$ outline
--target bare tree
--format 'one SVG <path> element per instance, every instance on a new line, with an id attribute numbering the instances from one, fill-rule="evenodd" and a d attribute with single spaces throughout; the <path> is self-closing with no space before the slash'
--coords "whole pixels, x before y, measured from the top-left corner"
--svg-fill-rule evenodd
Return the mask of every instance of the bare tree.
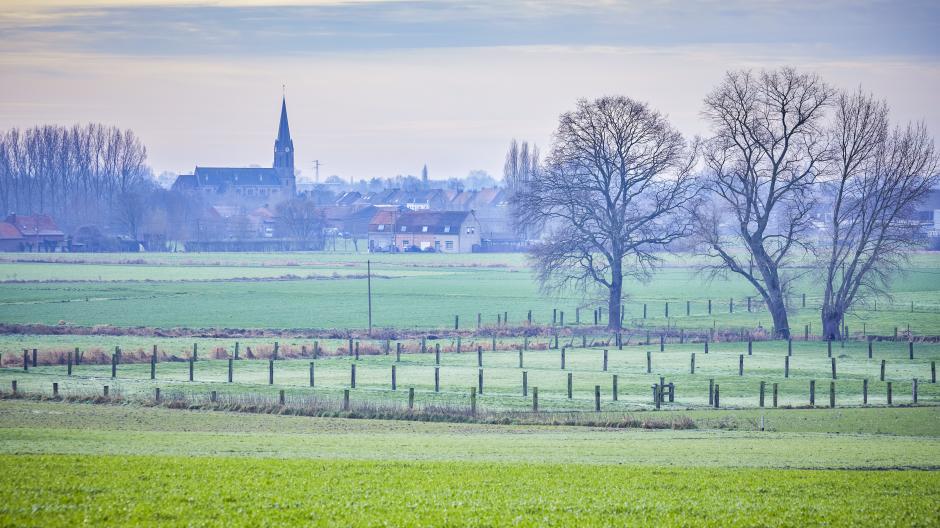
<path id="1" fill-rule="evenodd" d="M 820 263 L 823 270 L 825 288 L 821 316 L 824 336 L 829 339 L 841 339 L 845 313 L 859 300 L 870 294 L 884 294 L 891 277 L 901 269 L 909 252 L 916 244 L 917 225 L 911 216 L 915 205 L 924 199 L 937 182 L 938 161 L 932 140 L 923 125 L 910 125 L 890 131 L 888 105 L 860 91 L 852 94 L 841 93 L 836 99 L 832 134 L 834 152 L 832 178 L 826 185 L 831 201 L 831 218 L 827 223 L 828 245 L 820 251 Z"/>
<path id="2" fill-rule="evenodd" d="M 513 139 L 507 152 L 504 167 L 504 172 L 503 176 L 507 191 L 511 201 L 514 195 L 521 192 L 527 188 L 530 182 L 539 170 L 540 162 L 539 148 L 535 145 L 529 146 L 528 142 L 524 141 L 520 145 L 517 140 Z M 525 241 L 531 236 L 537 235 L 538 227 L 534 225 L 521 223 L 522 215 L 514 214 L 515 224 L 515 230 Z"/>
<path id="3" fill-rule="evenodd" d="M 300 243 L 300 249 L 321 249 L 323 244 L 323 233 L 325 222 L 322 211 L 316 207 L 313 202 L 300 198 L 296 198 L 281 203 L 276 207 L 281 223 L 289 235 Z"/>
<path id="4" fill-rule="evenodd" d="M 785 296 L 790 278 L 782 270 L 791 262 L 793 250 L 806 249 L 805 233 L 809 230 L 814 202 L 813 186 L 827 154 L 826 134 L 820 123 L 832 96 L 832 90 L 815 76 L 785 68 L 757 74 L 747 71 L 729 72 L 721 85 L 706 97 L 704 114 L 711 123 L 713 135 L 705 144 L 704 160 L 707 173 L 707 186 L 717 207 L 712 211 L 698 215 L 698 233 L 706 253 L 719 262 L 709 270 L 718 274 L 732 272 L 745 278 L 762 297 L 773 319 L 775 336 L 788 339 L 790 333 Z"/>
<path id="5" fill-rule="evenodd" d="M 693 206 L 695 180 L 691 176 L 692 154 L 681 134 L 670 125 L 664 116 L 645 105 L 625 97 L 604 97 L 593 101 L 581 100 L 574 111 L 562 114 L 547 163 L 513 198 L 514 210 L 522 223 L 546 226 L 544 239 L 533 248 L 531 255 L 541 287 L 548 291 L 570 288 L 607 290 L 610 329 L 619 330 L 624 277 L 645 278 L 658 260 L 655 250 L 687 234 L 690 229 L 688 210 Z"/>

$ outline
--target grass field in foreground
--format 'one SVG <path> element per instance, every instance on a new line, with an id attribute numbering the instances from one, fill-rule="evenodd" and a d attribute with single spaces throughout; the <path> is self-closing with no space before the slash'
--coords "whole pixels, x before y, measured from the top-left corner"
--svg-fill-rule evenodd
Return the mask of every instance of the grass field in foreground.
<path id="1" fill-rule="evenodd" d="M 267 328 L 364 328 L 368 325 L 365 271 L 365 260 L 372 259 L 373 322 L 376 327 L 407 329 L 452 329 L 455 315 L 460 317 L 462 328 L 475 327 L 478 312 L 486 325 L 496 324 L 496 315 L 508 312 L 510 324 L 521 324 L 530 309 L 537 324 L 550 324 L 554 308 L 564 311 L 566 324 L 575 323 L 575 307 L 581 307 L 581 323 L 593 322 L 592 309 L 604 306 L 605 300 L 573 291 L 553 299 L 540 293 L 522 254 L 446 255 L 387 255 L 308 253 L 252 254 L 215 253 L 186 255 L 72 254 L 0 254 L 0 323 L 22 323 L 170 327 Z M 770 314 L 757 308 L 747 313 L 746 296 L 758 297 L 751 287 L 738 277 L 708 282 L 685 257 L 668 256 L 667 266 L 657 272 L 649 283 L 629 282 L 625 286 L 626 325 L 659 328 L 668 324 L 690 329 L 771 327 Z M 904 331 L 909 324 L 915 334 L 940 334 L 940 254 L 916 254 L 908 271 L 891 285 L 892 299 L 878 299 L 878 309 L 860 306 L 845 319 L 851 331 L 892 335 L 895 326 Z M 798 335 L 807 323 L 815 334 L 820 331 L 818 282 L 805 275 L 794 282 L 790 324 Z M 797 299 L 805 292 L 808 305 L 803 309 Z M 728 301 L 735 298 L 734 313 L 729 313 Z M 643 320 L 643 304 L 648 304 L 648 318 Z M 671 302 L 668 320 L 665 313 L 665 302 Z M 708 299 L 714 301 L 711 315 L 707 309 Z"/>
<path id="2" fill-rule="evenodd" d="M 871 425 L 856 421 L 854 434 L 782 433 L 701 430 L 689 431 L 631 431 L 585 428 L 394 422 L 185 411 L 127 406 L 0 401 L 0 524 L 7 526 L 141 525 L 202 526 L 316 525 L 587 526 L 631 525 L 644 526 L 806 526 L 934 526 L 940 512 L 940 472 L 913 470 L 865 471 L 870 468 L 936 467 L 940 446 L 936 431 L 921 431 L 917 438 L 871 434 Z M 852 410 L 786 411 L 834 416 L 846 412 L 878 412 L 878 420 L 937 421 L 930 409 L 856 409 Z M 796 431 L 821 420 L 793 421 L 788 425 Z"/>

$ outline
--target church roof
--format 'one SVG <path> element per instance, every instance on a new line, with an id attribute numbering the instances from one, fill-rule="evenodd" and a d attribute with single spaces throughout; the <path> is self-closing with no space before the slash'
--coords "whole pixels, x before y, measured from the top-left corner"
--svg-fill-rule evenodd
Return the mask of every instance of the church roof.
<path id="1" fill-rule="evenodd" d="M 238 167 L 196 167 L 193 177 L 194 177 L 196 186 L 277 186 L 281 185 L 279 171 L 273 168 L 251 167 L 246 168 Z"/>
<path id="2" fill-rule="evenodd" d="M 286 98 L 282 98 L 282 105 L 279 124 L 277 140 L 279 143 L 291 141 L 286 107 Z"/>

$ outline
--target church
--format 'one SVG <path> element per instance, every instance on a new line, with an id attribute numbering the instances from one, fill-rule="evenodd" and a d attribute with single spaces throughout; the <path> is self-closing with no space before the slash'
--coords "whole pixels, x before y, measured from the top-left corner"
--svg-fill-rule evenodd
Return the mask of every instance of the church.
<path id="1" fill-rule="evenodd" d="M 296 195 L 296 185 L 294 167 L 294 149 L 289 129 L 286 105 L 286 98 L 282 98 L 282 104 L 277 137 L 274 143 L 274 159 L 272 168 L 254 167 L 196 167 L 193 174 L 179 175 L 171 189 L 200 195 L 214 202 L 273 204 L 292 198 Z"/>

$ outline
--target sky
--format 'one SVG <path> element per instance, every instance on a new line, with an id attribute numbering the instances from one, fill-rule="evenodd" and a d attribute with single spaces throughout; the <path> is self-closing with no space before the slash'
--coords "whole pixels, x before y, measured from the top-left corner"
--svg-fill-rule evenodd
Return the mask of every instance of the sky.
<path id="1" fill-rule="evenodd" d="M 870 0 L 710 1 L 656 0 L 620 2 L 605 0 L 543 2 L 532 0 L 403 1 L 257 0 L 0 0 L 0 130 L 43 124 L 100 122 L 134 130 L 148 148 L 148 162 L 155 172 L 190 173 L 195 166 L 271 165 L 282 92 L 286 95 L 300 181 L 314 181 L 313 160 L 321 161 L 320 180 L 332 174 L 355 180 L 419 173 L 425 163 L 433 179 L 460 177 L 477 168 L 501 178 L 503 158 L 512 137 L 548 148 L 559 114 L 573 108 L 578 99 L 623 94 L 661 110 L 686 136 L 708 134 L 701 116 L 702 100 L 729 69 L 763 69 L 787 65 L 817 73 L 837 88 L 867 90 L 889 102 L 895 122 L 922 120 L 936 136 L 940 121 L 940 2 Z"/>

